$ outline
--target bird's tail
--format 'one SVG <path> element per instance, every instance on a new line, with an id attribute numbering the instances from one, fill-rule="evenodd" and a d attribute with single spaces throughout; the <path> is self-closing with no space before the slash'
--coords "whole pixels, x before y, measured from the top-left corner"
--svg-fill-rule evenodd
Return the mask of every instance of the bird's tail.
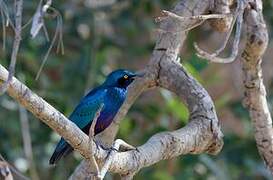
<path id="1" fill-rule="evenodd" d="M 49 164 L 56 164 L 64 155 L 64 157 L 73 151 L 73 148 L 62 138 L 57 145 L 54 152 L 51 157 L 49 161 Z"/>

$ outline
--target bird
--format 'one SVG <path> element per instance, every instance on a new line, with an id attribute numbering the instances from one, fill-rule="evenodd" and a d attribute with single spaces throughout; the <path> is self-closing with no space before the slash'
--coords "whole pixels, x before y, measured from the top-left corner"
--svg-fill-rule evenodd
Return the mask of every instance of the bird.
<path id="1" fill-rule="evenodd" d="M 89 134 L 89 130 L 96 113 L 100 110 L 94 129 L 94 135 L 98 134 L 105 130 L 112 122 L 115 116 L 119 110 L 126 98 L 128 91 L 128 86 L 138 77 L 144 76 L 140 73 L 135 73 L 128 70 L 123 69 L 119 69 L 110 73 L 106 78 L 103 84 L 95 88 L 89 92 L 82 98 L 69 117 L 69 120 L 75 123 L 85 134 Z M 72 152 L 73 150 L 72 146 L 62 137 L 56 146 L 56 147 L 49 161 L 50 165 L 56 164 L 61 158 L 66 156 Z"/>

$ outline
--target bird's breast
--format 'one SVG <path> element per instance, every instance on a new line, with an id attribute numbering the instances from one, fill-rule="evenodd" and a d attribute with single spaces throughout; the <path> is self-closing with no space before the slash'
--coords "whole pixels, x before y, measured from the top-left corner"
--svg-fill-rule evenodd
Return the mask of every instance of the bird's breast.
<path id="1" fill-rule="evenodd" d="M 104 103 L 103 108 L 98 119 L 97 123 L 95 127 L 95 132 L 96 134 L 99 133 L 109 126 L 112 122 L 115 116 L 126 98 L 126 91 L 122 90 L 123 89 L 115 88 L 117 89 L 112 89 L 108 90 L 107 94 L 104 99 Z"/>
<path id="2" fill-rule="evenodd" d="M 107 91 L 106 100 L 105 98 L 106 103 L 112 106 L 121 106 L 124 101 L 126 98 L 126 96 L 127 90 L 122 88 L 112 88 Z M 117 107 L 118 109 L 120 108 L 118 107 Z"/>

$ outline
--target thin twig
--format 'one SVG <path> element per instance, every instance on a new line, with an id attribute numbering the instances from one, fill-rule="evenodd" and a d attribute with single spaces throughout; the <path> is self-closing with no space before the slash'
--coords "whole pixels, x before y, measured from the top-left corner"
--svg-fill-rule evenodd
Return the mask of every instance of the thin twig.
<path id="1" fill-rule="evenodd" d="M 2 9 L 5 16 L 6 20 L 5 26 L 8 27 L 10 25 L 13 30 L 15 31 L 15 26 L 11 20 L 10 18 L 8 9 L 6 3 L 2 0 L 0 0 L 0 9 Z"/>
<path id="2" fill-rule="evenodd" d="M 100 173 L 99 167 L 97 163 L 93 153 L 92 153 L 94 148 L 93 145 L 94 138 L 95 134 L 95 128 L 97 121 L 97 120 L 100 115 L 102 108 L 103 110 L 104 105 L 102 104 L 96 113 L 94 118 L 91 124 L 89 131 L 89 141 L 90 155 L 88 159 L 89 167 L 91 173 L 90 174 L 94 176 L 96 179 Z"/>
<path id="3" fill-rule="evenodd" d="M 15 5 L 15 38 L 13 43 L 13 47 L 10 64 L 9 67 L 9 73 L 7 81 L 3 83 L 0 87 L 0 94 L 2 94 L 6 92 L 7 88 L 11 81 L 13 76 L 14 76 L 17 57 L 17 55 L 19 50 L 21 38 L 21 30 L 22 18 L 23 4 L 23 0 L 16 0 L 14 1 Z"/>
<path id="4" fill-rule="evenodd" d="M 166 30 L 161 29 L 158 31 L 167 32 L 176 33 L 185 32 L 195 28 L 205 22 L 205 20 L 212 19 L 219 19 L 226 18 L 232 16 L 232 14 L 214 14 L 202 15 L 185 17 L 176 15 L 176 14 L 169 11 L 163 10 L 162 12 L 162 16 L 156 18 L 155 20 L 157 23 L 163 21 L 168 19 L 166 18 L 170 18 L 174 21 L 176 21 L 178 22 L 177 31 L 173 30 Z M 185 22 L 189 23 L 190 22 L 194 22 L 193 23 L 192 25 L 187 25 L 184 29 L 183 27 Z M 181 28 L 180 26 L 181 23 Z M 188 22 L 186 21 L 190 21 Z"/>
<path id="5" fill-rule="evenodd" d="M 39 180 L 39 178 L 35 164 L 33 158 L 33 154 L 31 140 L 30 132 L 29 123 L 28 117 L 26 109 L 25 109 L 21 106 L 19 106 L 19 111 L 21 126 L 23 142 L 23 144 L 25 155 L 27 159 L 29 165 L 30 171 L 31 179 L 35 180 Z"/>
<path id="6" fill-rule="evenodd" d="M 211 54 L 203 50 L 195 43 L 194 42 L 194 46 L 197 52 L 197 56 L 201 58 L 206 59 L 212 62 L 221 63 L 229 63 L 233 62 L 236 58 L 238 54 L 239 45 L 241 33 L 242 26 L 243 20 L 243 14 L 245 6 L 244 2 L 242 1 L 238 1 L 238 6 L 237 6 L 233 21 L 227 36 L 222 46 L 217 50 L 213 53 Z M 226 58 L 217 57 L 224 49 L 225 48 L 229 38 L 232 31 L 234 22 L 236 19 L 236 30 L 234 39 L 232 47 L 232 51 L 230 56 Z"/>
<path id="7" fill-rule="evenodd" d="M 31 25 L 31 23 L 33 19 L 33 17 L 32 17 L 23 25 L 22 26 L 22 30 L 24 30 L 30 23 Z"/>
<path id="8" fill-rule="evenodd" d="M 4 13 L 2 8 L 0 8 L 0 13 L 2 21 L 2 29 L 3 33 L 2 31 L 3 43 L 3 48 L 2 46 L 3 51 L 5 51 L 6 39 L 6 31 L 5 22 L 5 18 Z"/>
<path id="9" fill-rule="evenodd" d="M 45 57 L 43 59 L 42 64 L 41 64 L 37 74 L 35 78 L 35 80 L 39 80 L 37 79 L 39 78 L 43 68 L 53 47 L 55 43 L 57 40 L 57 39 L 59 35 L 59 39 L 57 47 L 57 48 L 57 52 L 59 48 L 58 47 L 60 47 L 62 55 L 63 53 L 64 55 L 64 50 L 62 38 L 62 29 L 63 23 L 61 14 L 54 8 L 50 7 L 49 7 L 57 16 L 57 27 L 53 38 L 49 48 L 45 55 Z"/>
<path id="10" fill-rule="evenodd" d="M 203 15 L 191 16 L 185 17 L 177 15 L 176 14 L 166 10 L 162 10 L 162 16 L 155 18 L 156 22 L 160 22 L 164 20 L 169 17 L 182 22 L 185 22 L 185 20 L 197 20 L 204 21 L 210 19 L 220 19 L 232 16 L 232 14 L 213 14 Z"/>
<path id="11" fill-rule="evenodd" d="M 47 41 L 49 42 L 50 40 L 49 36 L 48 31 L 44 23 L 43 24 L 43 31 L 45 35 Z M 44 21 L 44 20 L 43 19 L 43 21 Z"/>
<path id="12" fill-rule="evenodd" d="M 218 56 L 226 47 L 228 41 L 232 32 L 233 28 L 237 18 L 237 16 L 234 16 L 232 22 L 225 38 L 224 42 L 219 49 L 215 50 L 215 52 L 211 54 L 205 52 L 200 48 L 196 42 L 194 42 L 194 45 L 195 49 L 198 49 L 198 52 L 203 52 L 204 52 L 204 53 L 202 54 L 206 54 L 206 57 L 211 57 L 208 59 L 212 59 L 214 57 Z"/>

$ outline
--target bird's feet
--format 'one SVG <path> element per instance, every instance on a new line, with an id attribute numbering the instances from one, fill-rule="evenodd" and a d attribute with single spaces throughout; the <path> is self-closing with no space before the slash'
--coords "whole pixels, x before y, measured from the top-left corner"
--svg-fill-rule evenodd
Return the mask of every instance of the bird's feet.
<path id="1" fill-rule="evenodd" d="M 112 151 L 121 152 L 133 150 L 137 150 L 137 151 L 139 150 L 135 147 L 125 142 L 124 140 L 120 139 L 116 139 L 110 148 L 108 147 L 110 146 L 106 147 L 105 147 L 104 143 L 99 139 L 96 139 L 94 140 L 97 147 L 100 147 L 105 150 L 109 150 L 109 152 Z"/>
<path id="2" fill-rule="evenodd" d="M 137 148 L 131 145 L 120 139 L 116 139 L 110 149 L 108 149 L 109 151 L 109 153 L 101 170 L 99 176 L 102 180 L 103 179 L 110 166 L 111 162 L 113 161 L 114 157 L 115 156 L 117 152 L 124 151 L 128 151 L 133 150 L 140 151 Z"/>
<path id="3" fill-rule="evenodd" d="M 116 139 L 113 144 L 111 148 L 110 148 L 111 150 L 120 151 L 124 151 L 137 150 L 137 148 L 127 143 L 121 139 Z"/>

